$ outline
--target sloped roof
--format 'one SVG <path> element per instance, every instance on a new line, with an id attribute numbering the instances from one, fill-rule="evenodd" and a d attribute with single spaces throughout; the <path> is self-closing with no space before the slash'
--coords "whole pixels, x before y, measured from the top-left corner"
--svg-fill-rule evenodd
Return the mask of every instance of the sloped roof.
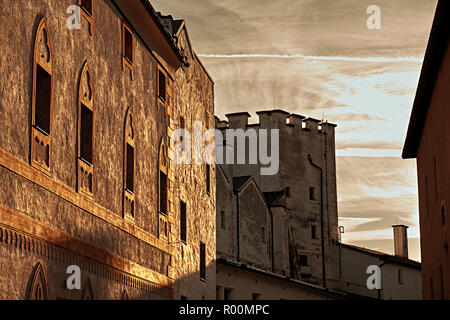
<path id="1" fill-rule="evenodd" d="M 419 145 L 427 116 L 430 103 L 434 90 L 435 84 L 441 65 L 443 59 L 448 46 L 450 33 L 450 1 L 446 0 L 439 0 L 424 61 L 417 91 L 414 103 L 407 135 L 402 156 L 405 159 L 416 158 Z"/>
<path id="2" fill-rule="evenodd" d="M 239 177 L 233 177 L 233 188 L 235 192 L 237 192 L 241 191 L 244 185 L 251 179 L 252 179 L 252 176 L 243 176 Z"/>

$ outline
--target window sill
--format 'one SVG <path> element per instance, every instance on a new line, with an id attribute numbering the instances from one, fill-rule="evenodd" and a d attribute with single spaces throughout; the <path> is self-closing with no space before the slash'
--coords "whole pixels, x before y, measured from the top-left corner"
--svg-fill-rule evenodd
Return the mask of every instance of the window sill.
<path id="1" fill-rule="evenodd" d="M 208 282 L 207 281 L 206 279 L 200 278 L 200 281 L 204 283 Z"/>

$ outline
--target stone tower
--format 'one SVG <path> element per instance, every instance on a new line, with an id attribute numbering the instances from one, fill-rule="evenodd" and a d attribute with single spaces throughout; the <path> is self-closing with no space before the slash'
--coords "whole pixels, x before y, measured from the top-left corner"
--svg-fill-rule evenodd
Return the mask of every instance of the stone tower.
<path id="1" fill-rule="evenodd" d="M 218 134 L 216 141 L 219 158 L 221 153 L 219 149 L 223 144 L 223 172 L 234 178 L 252 176 L 264 195 L 272 215 L 271 238 L 273 242 L 273 272 L 289 275 L 293 278 L 330 288 L 334 288 L 339 276 L 339 252 L 335 244 L 338 240 L 338 226 L 335 147 L 335 131 L 336 125 L 279 110 L 257 112 L 260 123 L 249 124 L 250 115 L 246 113 L 227 114 L 228 121 L 216 120 L 216 127 L 222 135 Z M 263 129 L 267 130 L 269 155 L 273 144 L 278 142 L 270 139 L 272 130 L 279 130 L 279 169 L 274 175 L 263 175 L 261 169 L 265 167 L 258 156 L 258 164 L 252 164 L 249 152 L 252 148 L 252 138 L 257 137 L 257 150 L 261 152 L 262 139 L 260 134 Z M 238 152 L 239 138 L 234 138 L 235 143 L 230 143 L 232 133 L 240 129 L 245 133 L 246 149 L 245 165 L 227 162 L 225 155 L 231 151 Z M 217 210 L 221 210 L 220 193 L 222 189 L 218 181 L 217 189 L 218 193 Z M 221 242 L 218 234 L 218 248 Z"/>

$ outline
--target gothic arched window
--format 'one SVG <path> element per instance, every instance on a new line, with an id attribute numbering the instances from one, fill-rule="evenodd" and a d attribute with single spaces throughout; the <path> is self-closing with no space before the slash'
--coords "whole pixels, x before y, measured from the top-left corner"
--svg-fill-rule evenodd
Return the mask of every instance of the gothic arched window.
<path id="1" fill-rule="evenodd" d="M 47 22 L 44 17 L 38 25 L 35 41 L 33 64 L 33 81 L 32 104 L 32 116 L 31 159 L 31 164 L 35 167 L 43 171 L 48 174 L 51 174 L 52 163 L 51 158 L 51 119 L 53 95 L 53 56 L 50 33 L 47 26 Z"/>
<path id="2" fill-rule="evenodd" d="M 136 162 L 135 143 L 135 134 L 133 120 L 132 109 L 130 108 L 127 112 L 126 116 L 125 125 L 124 152 L 124 218 L 134 222 L 135 216 L 135 166 Z"/>

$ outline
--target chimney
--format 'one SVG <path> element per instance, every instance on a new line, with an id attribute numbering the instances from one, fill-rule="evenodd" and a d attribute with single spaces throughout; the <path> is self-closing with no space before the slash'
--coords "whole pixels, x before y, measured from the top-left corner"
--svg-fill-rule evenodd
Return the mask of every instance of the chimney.
<path id="1" fill-rule="evenodd" d="M 395 225 L 394 227 L 393 225 L 394 233 L 394 242 L 395 254 L 396 256 L 408 259 L 409 258 L 408 253 L 408 240 L 407 231 L 409 227 L 404 225 Z"/>

